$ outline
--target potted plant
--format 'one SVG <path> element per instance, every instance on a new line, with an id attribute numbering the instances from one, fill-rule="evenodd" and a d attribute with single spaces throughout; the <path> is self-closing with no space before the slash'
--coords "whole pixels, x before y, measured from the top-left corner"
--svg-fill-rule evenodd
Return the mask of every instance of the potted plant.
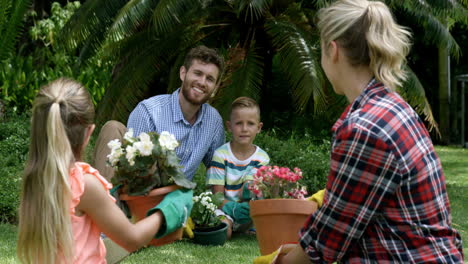
<path id="1" fill-rule="evenodd" d="M 254 175 L 253 180 L 249 185 L 249 189 L 252 193 L 253 198 L 250 202 L 250 214 L 256 229 L 256 234 L 262 256 L 263 255 L 269 254 L 278 248 L 282 244 L 298 240 L 298 232 L 306 220 L 317 208 L 317 203 L 305 200 L 306 191 L 305 187 L 301 186 L 298 181 L 302 178 L 302 173 L 300 169 L 295 167 L 292 172 L 289 168 L 274 166 L 261 166 Z"/>
<path id="2" fill-rule="evenodd" d="M 175 149 L 179 144 L 173 135 L 166 131 L 162 132 L 160 135 L 156 132 L 142 133 L 137 137 L 133 137 L 133 130 L 129 129 L 125 134 L 122 141 L 116 139 L 109 142 L 107 146 L 111 149 L 111 153 L 107 157 L 107 162 L 115 171 L 115 175 L 111 180 L 114 185 L 122 187 L 119 190 L 119 199 L 125 202 L 128 207 L 133 218 L 137 221 L 144 218 L 147 211 L 157 205 L 164 197 L 168 193 L 179 188 L 193 189 L 195 184 L 187 179 L 183 173 L 181 168 L 179 159 L 175 153 Z M 182 238 L 182 228 L 159 239 L 154 239 L 149 243 L 156 246 L 166 244 Z"/>
<path id="3" fill-rule="evenodd" d="M 224 199 L 224 195 L 221 193 L 212 194 L 212 192 L 208 191 L 193 197 L 193 202 L 194 202 L 191 214 L 191 218 L 194 225 L 194 242 L 203 245 L 223 245 L 227 238 L 227 224 L 221 221 L 225 216 L 217 216 L 214 211 L 221 205 Z"/>

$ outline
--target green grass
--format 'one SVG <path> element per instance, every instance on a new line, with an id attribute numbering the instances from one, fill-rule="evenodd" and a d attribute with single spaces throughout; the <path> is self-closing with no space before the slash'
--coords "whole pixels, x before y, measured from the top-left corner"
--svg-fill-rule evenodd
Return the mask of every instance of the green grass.
<path id="1" fill-rule="evenodd" d="M 16 226 L 8 224 L 0 224 L 0 263 L 5 264 L 12 263 L 16 263 L 16 229 L 17 231 Z"/>
<path id="2" fill-rule="evenodd" d="M 131 255 L 121 262 L 122 264 L 153 263 L 189 263 L 193 264 L 218 263 L 234 264 L 243 263 L 252 263 L 253 258 L 259 255 L 258 245 L 254 235 L 234 235 L 231 240 L 227 241 L 225 245 L 221 246 L 205 246 L 194 244 L 188 240 L 184 240 L 171 244 L 158 247 L 151 247 L 143 249 Z"/>
<path id="3" fill-rule="evenodd" d="M 452 220 L 453 227 L 459 231 L 462 237 L 465 256 L 465 259 L 468 252 L 468 211 L 466 207 L 468 204 L 468 149 L 436 146 L 436 151 L 440 158 L 446 179 L 447 190 L 450 200 Z"/>
<path id="4" fill-rule="evenodd" d="M 255 236 L 247 235 L 238 235 L 234 237 L 223 246 L 204 246 L 196 245 L 188 240 L 183 240 L 172 244 L 159 247 L 153 247 L 145 248 L 131 255 L 121 262 L 122 264 L 143 263 L 231 263 L 252 263 L 253 258 L 259 255 L 259 251 Z M 451 204 L 453 222 L 453 226 L 461 233 L 464 244 L 464 249 L 465 255 L 468 251 L 468 210 L 465 209 L 468 202 L 468 149 L 464 149 L 452 147 L 441 147 L 437 146 L 436 151 L 442 162 L 446 179 L 448 192 Z M 16 247 L 16 227 L 8 224 L 0 224 L 0 263 L 16 263 L 15 253 Z"/>

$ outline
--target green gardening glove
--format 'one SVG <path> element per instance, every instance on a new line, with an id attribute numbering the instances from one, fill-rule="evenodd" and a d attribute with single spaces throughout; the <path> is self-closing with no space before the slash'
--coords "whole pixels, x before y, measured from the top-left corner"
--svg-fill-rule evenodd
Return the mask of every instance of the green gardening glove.
<path id="1" fill-rule="evenodd" d="M 243 224 L 247 223 L 251 221 L 250 214 L 250 208 L 248 202 L 244 202 L 240 203 L 232 201 L 228 201 L 230 202 L 225 203 L 223 207 L 222 206 L 222 211 L 233 218 L 236 223 Z"/>
<path id="2" fill-rule="evenodd" d="M 252 197 L 251 195 L 251 191 L 248 188 L 251 182 L 252 181 L 248 181 L 243 184 L 242 191 L 242 201 L 250 201 Z"/>
<path id="3" fill-rule="evenodd" d="M 160 238 L 168 234 L 173 232 L 177 229 L 181 227 L 187 220 L 190 215 L 193 205 L 193 191 L 184 189 L 182 190 L 176 190 L 166 195 L 164 199 L 155 207 L 149 210 L 146 215 L 148 216 L 154 213 L 159 209 L 163 214 L 165 219 L 164 223 L 159 230 L 155 237 Z"/>

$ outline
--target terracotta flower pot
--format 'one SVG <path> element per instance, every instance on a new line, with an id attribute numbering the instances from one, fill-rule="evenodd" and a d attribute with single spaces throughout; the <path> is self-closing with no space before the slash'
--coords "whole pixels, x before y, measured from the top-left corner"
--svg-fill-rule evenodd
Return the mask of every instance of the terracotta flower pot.
<path id="1" fill-rule="evenodd" d="M 176 185 L 172 185 L 155 189 L 151 191 L 148 195 L 142 196 L 130 196 L 126 194 L 121 194 L 120 197 L 121 200 L 126 202 L 130 210 L 132 217 L 135 221 L 139 221 L 145 217 L 148 210 L 158 205 L 162 201 L 166 194 L 167 194 L 182 187 Z M 152 239 L 148 245 L 159 246 L 173 242 L 182 239 L 183 231 L 182 227 L 181 228 L 161 238 L 157 239 Z"/>
<path id="2" fill-rule="evenodd" d="M 196 228 L 193 230 L 194 236 L 194 243 L 200 244 L 203 245 L 223 245 L 227 239 L 227 230 L 228 226 L 225 222 L 221 222 L 221 224 L 215 227 L 205 228 Z"/>
<path id="3" fill-rule="evenodd" d="M 266 255 L 271 253 L 277 249 L 282 244 L 290 242 L 298 242 L 299 238 L 298 233 L 304 224 L 306 220 L 311 214 L 317 210 L 317 204 L 314 202 L 305 200 L 289 199 L 266 199 L 262 200 L 254 200 L 250 201 L 250 214 L 256 229 L 256 234 L 260 249 L 261 255 Z"/>

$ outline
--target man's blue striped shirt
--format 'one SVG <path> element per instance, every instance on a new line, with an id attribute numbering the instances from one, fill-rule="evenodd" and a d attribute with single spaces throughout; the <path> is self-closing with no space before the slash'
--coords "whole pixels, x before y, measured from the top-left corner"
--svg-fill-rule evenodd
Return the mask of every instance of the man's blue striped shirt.
<path id="1" fill-rule="evenodd" d="M 206 103 L 201 106 L 196 122 L 192 125 L 184 119 L 179 102 L 178 94 L 180 90 L 180 87 L 174 93 L 154 96 L 140 102 L 130 115 L 127 124 L 127 128 L 133 128 L 135 137 L 142 132 L 148 132 L 155 131 L 159 133 L 167 131 L 175 135 L 180 144 L 176 149 L 177 156 L 180 158 L 184 173 L 190 181 L 202 161 L 207 167 L 211 161 L 214 151 L 223 144 L 225 140 L 225 136 L 222 118 L 215 108 Z"/>

